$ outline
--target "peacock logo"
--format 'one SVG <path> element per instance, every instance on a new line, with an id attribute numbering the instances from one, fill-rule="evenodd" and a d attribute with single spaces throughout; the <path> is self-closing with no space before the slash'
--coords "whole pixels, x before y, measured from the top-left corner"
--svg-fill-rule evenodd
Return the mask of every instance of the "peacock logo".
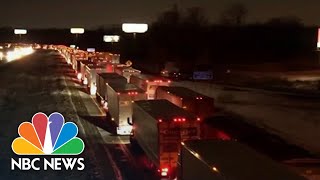
<path id="1" fill-rule="evenodd" d="M 57 112 L 53 113 L 48 117 L 45 113 L 39 112 L 34 115 L 32 119 L 32 123 L 26 122 L 21 123 L 18 129 L 18 134 L 21 136 L 17 138 L 12 142 L 12 149 L 15 154 L 20 155 L 78 155 L 82 153 L 84 149 L 84 144 L 83 140 L 77 137 L 78 132 L 78 128 L 76 124 L 72 122 L 65 122 L 63 115 Z"/>

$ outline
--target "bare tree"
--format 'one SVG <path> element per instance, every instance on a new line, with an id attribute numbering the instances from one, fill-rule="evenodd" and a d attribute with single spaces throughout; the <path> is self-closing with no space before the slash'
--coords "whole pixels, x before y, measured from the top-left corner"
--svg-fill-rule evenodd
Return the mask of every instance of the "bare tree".
<path id="1" fill-rule="evenodd" d="M 266 22 L 266 25 L 275 26 L 294 26 L 298 27 L 299 26 L 303 26 L 303 24 L 300 18 L 293 16 L 288 16 L 286 17 L 278 17 L 272 18 Z"/>
<path id="2" fill-rule="evenodd" d="M 227 25 L 236 25 L 238 26 L 244 24 L 248 13 L 248 9 L 247 8 L 244 4 L 240 3 L 236 3 L 231 5 L 222 12 L 220 20 L 221 23 Z"/>
<path id="3" fill-rule="evenodd" d="M 208 19 L 205 14 L 203 9 L 199 7 L 192 7 L 187 9 L 186 14 L 184 19 L 185 23 L 199 26 L 203 26 L 208 24 Z"/>
<path id="4" fill-rule="evenodd" d="M 172 6 L 172 8 L 160 14 L 157 19 L 155 23 L 157 24 L 166 25 L 176 25 L 180 23 L 181 19 L 177 4 L 176 4 Z"/>

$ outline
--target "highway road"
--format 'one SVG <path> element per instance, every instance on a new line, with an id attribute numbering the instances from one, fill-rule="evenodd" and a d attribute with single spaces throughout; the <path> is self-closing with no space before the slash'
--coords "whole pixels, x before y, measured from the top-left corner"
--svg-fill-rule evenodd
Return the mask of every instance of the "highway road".
<path id="1" fill-rule="evenodd" d="M 58 53 L 51 51 L 46 51 L 40 50 L 24 58 L 13 62 L 0 65 L 0 141 L 1 145 L 0 152 L 0 175 L 1 179 L 95 179 L 121 180 L 128 180 L 157 179 L 153 174 L 145 169 L 143 165 L 143 156 L 140 151 L 132 150 L 127 136 L 115 136 L 112 132 L 112 126 L 105 113 L 97 104 L 94 97 L 89 95 L 86 90 L 78 82 L 71 68 Z M 64 115 L 66 121 L 74 122 L 78 125 L 79 131 L 79 137 L 83 139 L 85 143 L 85 149 L 83 153 L 76 157 L 83 157 L 85 160 L 85 169 L 82 171 L 71 170 L 73 171 L 22 171 L 16 170 L 11 172 L 10 165 L 10 158 L 20 158 L 11 151 L 11 143 L 18 135 L 17 131 L 19 124 L 26 121 L 30 122 L 33 115 L 38 112 L 43 112 L 48 115 L 57 111 Z M 33 158 L 34 156 L 28 156 L 26 157 Z"/>
<path id="2" fill-rule="evenodd" d="M 146 169 L 144 164 L 145 160 L 142 152 L 131 148 L 128 136 L 117 136 L 113 134 L 114 128 L 109 116 L 99 107 L 94 96 L 90 96 L 85 88 L 80 85 L 72 69 L 57 52 L 46 50 L 40 50 L 24 58 L 8 63 L 0 65 L 0 147 L 0 179 L 75 179 L 79 180 L 86 179 L 131 180 L 153 180 L 158 179 L 155 175 Z M 40 111 L 49 114 L 57 111 L 64 115 L 65 119 L 76 123 L 79 128 L 79 137 L 85 141 L 85 151 L 77 157 L 85 158 L 85 168 L 82 172 L 74 170 L 70 171 L 10 171 L 11 159 L 21 157 L 14 154 L 11 149 L 11 143 L 18 135 L 17 130 L 20 123 L 31 120 L 32 115 Z M 242 114 L 246 118 L 256 120 L 252 123 L 264 123 L 267 128 L 274 127 L 283 132 L 288 129 L 294 131 L 287 134 L 292 138 L 299 139 L 295 135 L 299 129 L 310 132 L 300 135 L 312 146 L 317 139 L 309 136 L 319 136 L 318 116 L 317 116 L 319 104 L 313 97 L 301 97 L 292 94 L 288 95 L 253 91 L 249 89 L 242 89 L 231 87 L 224 87 L 191 82 L 180 82 L 179 84 L 216 98 L 216 103 L 227 111 L 231 111 L 237 114 Z M 273 116 L 286 117 L 280 121 Z M 39 156 L 30 156 L 31 159 Z M 301 110 L 303 114 L 297 115 Z M 308 120 L 302 118 L 309 116 Z M 260 116 L 265 117 L 263 120 Z"/>

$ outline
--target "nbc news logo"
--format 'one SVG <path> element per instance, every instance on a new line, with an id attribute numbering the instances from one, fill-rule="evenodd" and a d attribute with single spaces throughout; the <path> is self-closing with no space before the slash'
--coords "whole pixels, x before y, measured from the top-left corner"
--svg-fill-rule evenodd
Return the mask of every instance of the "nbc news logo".
<path id="1" fill-rule="evenodd" d="M 48 117 L 43 113 L 39 112 L 34 115 L 32 119 L 32 123 L 28 122 L 24 122 L 19 126 L 18 131 L 19 137 L 12 142 L 12 149 L 15 154 L 20 155 L 34 155 L 38 156 L 45 155 L 67 155 L 72 156 L 81 154 L 84 149 L 84 143 L 81 138 L 76 137 L 78 133 L 78 128 L 75 123 L 69 122 L 65 123 L 63 115 L 57 112 L 53 113 Z M 84 162 L 84 158 L 60 158 L 56 157 L 49 160 L 37 158 L 30 159 L 26 158 L 11 159 L 11 170 L 19 169 L 20 170 L 42 170 L 40 169 L 46 170 L 50 169 L 55 170 L 62 170 L 63 165 L 65 170 L 72 170 L 75 168 L 80 171 L 85 168 Z M 39 166 L 39 164 L 43 164 L 43 166 Z"/>

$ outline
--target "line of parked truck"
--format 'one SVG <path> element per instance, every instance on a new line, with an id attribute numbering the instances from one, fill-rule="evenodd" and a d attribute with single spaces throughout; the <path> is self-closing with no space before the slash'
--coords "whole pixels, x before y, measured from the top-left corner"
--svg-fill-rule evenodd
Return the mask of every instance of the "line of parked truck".
<path id="1" fill-rule="evenodd" d="M 72 66 L 77 74 L 79 81 L 88 88 L 91 95 L 95 95 L 97 100 L 110 116 L 112 121 L 117 125 L 116 131 L 117 135 L 129 135 L 132 146 L 139 146 L 147 156 L 149 167 L 159 172 L 159 177 L 167 179 L 174 179 L 193 180 L 197 178 L 205 179 L 251 180 L 290 179 L 294 180 L 305 179 L 294 172 L 234 140 L 229 136 L 218 134 L 204 123 L 204 119 L 215 116 L 216 111 L 214 99 L 203 95 L 186 88 L 171 86 L 171 80 L 161 77 L 143 74 L 138 70 L 115 61 L 111 55 L 109 59 L 77 58 L 64 49 L 58 49 Z M 314 179 L 319 178 L 314 175 Z"/>

